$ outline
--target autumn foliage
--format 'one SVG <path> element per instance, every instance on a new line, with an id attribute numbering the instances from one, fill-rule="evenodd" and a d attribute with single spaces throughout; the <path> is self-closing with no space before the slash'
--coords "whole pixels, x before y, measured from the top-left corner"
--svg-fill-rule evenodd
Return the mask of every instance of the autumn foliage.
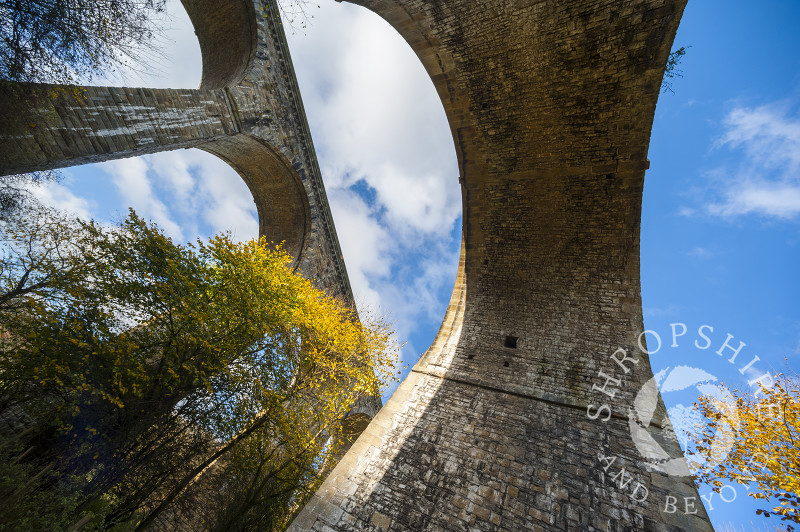
<path id="1" fill-rule="evenodd" d="M 724 460 L 711 460 L 711 466 L 697 471 L 695 476 L 698 481 L 707 483 L 718 491 L 728 480 L 751 485 L 750 496 L 771 503 L 768 508 L 758 510 L 759 514 L 769 517 L 773 515 L 791 523 L 800 523 L 800 380 L 784 375 L 777 375 L 774 386 L 768 388 L 761 386 L 757 394 L 733 391 L 735 406 L 738 411 L 738 424 L 729 424 L 725 418 L 725 413 L 732 410 L 727 404 L 723 409 L 713 397 L 702 397 L 698 403 L 699 409 L 705 417 L 706 425 L 702 431 L 695 435 L 696 454 L 708 456 L 714 447 L 720 447 L 720 438 L 726 449 L 730 449 Z M 787 525 L 787 530 L 793 530 L 792 525 Z"/>
<path id="2" fill-rule="evenodd" d="M 179 246 L 133 213 L 119 225 L 111 228 L 68 218 L 39 208 L 2 222 L 3 255 L 0 273 L 0 491 L 9 509 L 0 519 L 0 530 L 20 527 L 66 529 L 81 521 L 90 529 L 141 529 L 276 530 L 285 526 L 293 511 L 317 485 L 340 449 L 341 422 L 357 402 L 374 396 L 393 377 L 398 347 L 385 323 L 361 323 L 351 309 L 314 288 L 309 281 L 290 271 L 291 257 L 261 241 L 237 243 L 224 234 L 194 245 Z M 47 492 L 56 504 L 30 523 L 29 505 Z"/>

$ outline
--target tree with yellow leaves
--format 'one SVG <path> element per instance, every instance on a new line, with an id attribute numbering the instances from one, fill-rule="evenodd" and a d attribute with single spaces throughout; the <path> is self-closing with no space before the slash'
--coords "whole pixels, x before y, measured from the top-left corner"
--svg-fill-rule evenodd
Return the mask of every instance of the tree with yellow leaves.
<path id="1" fill-rule="evenodd" d="M 188 527 L 196 517 L 178 515 L 204 486 L 223 494 L 199 518 L 222 529 L 246 528 L 255 515 L 261 520 L 257 528 L 268 531 L 285 521 L 294 504 L 315 487 L 338 444 L 341 422 L 359 399 L 373 396 L 393 377 L 398 348 L 385 323 L 361 324 L 353 310 L 326 296 L 288 268 L 291 258 L 261 241 L 236 243 L 224 234 L 193 246 L 174 245 L 160 230 L 132 214 L 116 228 L 106 228 L 39 209 L 1 223 L 3 254 L 0 270 L 0 420 L 18 419 L 22 436 L 0 432 L 8 450 L 1 459 L 45 474 L 24 489 L 0 483 L 0 494 L 19 504 L 54 485 L 69 495 L 59 515 L 64 529 L 81 520 L 101 530 L 123 523 L 141 529 L 179 517 Z M 15 526 L 0 516 L 0 528 Z"/>
<path id="2" fill-rule="evenodd" d="M 757 513 L 766 517 L 774 515 L 792 523 L 800 523 L 800 382 L 797 378 L 778 374 L 771 389 L 761 386 L 757 394 L 733 391 L 739 421 L 738 426 L 732 426 L 725 420 L 725 413 L 730 408 L 720 408 L 715 398 L 701 397 L 697 404 L 706 421 L 705 427 L 693 436 L 695 448 L 691 453 L 707 457 L 714 449 L 722 447 L 729 450 L 726 458 L 722 460 L 709 460 L 710 465 L 695 472 L 696 481 L 707 483 L 719 492 L 725 481 L 734 481 L 744 484 L 752 484 L 754 489 L 748 494 L 755 498 L 779 503 L 769 509 L 758 509 Z M 787 525 L 787 530 L 793 530 L 792 525 Z"/>

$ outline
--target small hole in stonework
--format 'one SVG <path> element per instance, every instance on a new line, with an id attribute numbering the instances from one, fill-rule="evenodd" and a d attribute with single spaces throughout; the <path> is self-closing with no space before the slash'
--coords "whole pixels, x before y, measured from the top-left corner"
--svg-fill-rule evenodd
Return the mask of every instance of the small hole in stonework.
<path id="1" fill-rule="evenodd" d="M 469 356 L 468 354 L 468 359 L 470 360 L 474 359 L 474 355 L 470 354 Z"/>
<path id="2" fill-rule="evenodd" d="M 509 362 L 507 361 L 504 362 L 504 367 L 509 367 Z"/>
<path id="3" fill-rule="evenodd" d="M 517 342 L 518 338 L 514 336 L 506 336 L 504 346 L 507 348 L 517 348 Z"/>

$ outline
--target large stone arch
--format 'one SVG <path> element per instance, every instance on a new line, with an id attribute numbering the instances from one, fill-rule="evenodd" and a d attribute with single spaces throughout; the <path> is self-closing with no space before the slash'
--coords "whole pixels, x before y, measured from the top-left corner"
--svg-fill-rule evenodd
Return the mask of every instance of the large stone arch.
<path id="1" fill-rule="evenodd" d="M 0 176 L 71 166 L 176 149 L 198 147 L 221 157 L 237 171 L 250 188 L 258 208 L 260 233 L 276 242 L 285 241 L 286 250 L 294 256 L 296 269 L 328 293 L 353 305 L 352 295 L 322 180 L 275 0 L 182 0 L 196 31 L 202 54 L 203 72 L 200 89 L 157 89 L 130 87 L 77 87 L 0 82 L 0 108 L 11 109 L 19 91 L 37 91 L 46 96 L 29 119 L 8 121 L 0 135 Z"/>
<path id="2" fill-rule="evenodd" d="M 449 120 L 458 157 L 463 201 L 462 260 L 451 303 L 438 337 L 290 527 L 290 531 L 409 530 L 712 530 L 691 477 L 668 476 L 640 455 L 626 414 L 640 389 L 652 376 L 647 353 L 636 344 L 643 327 L 639 273 L 639 229 L 642 191 L 651 127 L 663 73 L 686 0 L 636 0 L 624 3 L 595 0 L 533 1 L 463 0 L 351 0 L 385 18 L 414 49 L 437 88 Z M 630 479 L 650 496 L 639 500 L 611 480 L 621 466 Z M 666 496 L 696 501 L 696 513 L 665 513 Z M 590 406 L 608 402 L 613 413 L 605 422 L 590 418 Z M 682 455 L 676 437 L 665 436 L 659 443 L 669 456 Z M 637 360 L 623 371 L 610 357 L 620 349 Z M 655 419 L 668 424 L 664 405 L 657 398 Z M 610 397 L 601 394 L 605 384 L 616 383 Z M 614 457 L 615 471 L 597 456 Z"/>
<path id="3" fill-rule="evenodd" d="M 252 67 L 258 42 L 258 27 L 254 3 L 246 0 L 237 0 L 209 2 L 204 0 L 181 0 L 195 29 L 202 55 L 202 74 L 200 89 L 219 89 L 239 82 Z"/>
<path id="4" fill-rule="evenodd" d="M 259 221 L 259 234 L 266 237 L 275 244 L 282 244 L 285 251 L 295 258 L 294 266 L 297 267 L 310 231 L 310 208 L 307 195 L 298 174 L 292 167 L 286 157 L 262 140 L 248 134 L 242 134 L 222 138 L 197 147 L 215 155 L 229 164 L 242 178 L 252 193 L 257 209 Z"/>

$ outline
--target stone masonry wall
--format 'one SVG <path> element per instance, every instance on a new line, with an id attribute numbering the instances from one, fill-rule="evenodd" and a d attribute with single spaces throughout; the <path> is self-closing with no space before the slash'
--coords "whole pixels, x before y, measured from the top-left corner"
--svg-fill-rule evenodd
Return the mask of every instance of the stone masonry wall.
<path id="1" fill-rule="evenodd" d="M 667 476 L 642 456 L 632 435 L 629 409 L 653 372 L 636 339 L 643 329 L 639 281 L 639 218 L 649 136 L 663 71 L 686 0 L 358 0 L 390 22 L 406 38 L 430 74 L 449 119 L 458 156 L 464 208 L 462 256 L 450 306 L 436 340 L 295 521 L 289 530 L 614 530 L 711 530 L 690 477 Z M 204 52 L 203 83 L 198 91 L 89 87 L 78 100 L 70 86 L 43 101 L 33 121 L 13 120 L 0 133 L 0 173 L 13 173 L 196 146 L 222 157 L 244 177 L 258 206 L 262 233 L 286 246 L 297 257 L 296 268 L 330 294 L 353 301 L 301 101 L 274 0 L 226 0 L 214 3 L 185 0 Z M 671 456 L 681 456 L 675 437 L 660 433 L 654 444 Z M 10 105 L 20 86 L 0 85 L 0 105 Z M 650 433 L 668 424 L 660 399 Z M 610 405 L 608 419 L 590 415 L 601 402 Z M 670 497 L 679 502 L 682 511 L 668 512 Z M 377 410 L 377 400 L 357 411 Z"/>
<path id="2" fill-rule="evenodd" d="M 353 305 L 352 295 L 284 35 L 275 0 L 222 0 L 211 3 L 194 0 L 183 0 L 195 27 L 203 54 L 203 76 L 200 90 L 115 87 L 65 87 L 0 83 L 0 108 L 13 110 L 21 94 L 36 93 L 34 110 L 21 109 L 23 116 L 0 120 L 0 174 L 4 175 L 76 165 L 181 148 L 198 147 L 221 157 L 239 172 L 252 191 L 259 213 L 261 234 L 276 242 L 285 241 L 287 250 L 297 256 L 296 268 L 326 292 Z"/>
<path id="3" fill-rule="evenodd" d="M 239 132 L 230 101 L 224 91 L 203 91 L 183 89 L 156 89 L 117 87 L 64 87 L 20 84 L 0 83 L 0 105 L 7 110 L 18 110 L 14 101 L 21 97 L 19 92 L 39 91 L 38 109 L 26 119 L 12 122 L 13 129 L 5 127 L 2 133 L 2 173 L 20 173 L 82 164 L 194 146 L 206 141 Z"/>
<path id="4" fill-rule="evenodd" d="M 429 72 L 448 116 L 459 160 L 464 207 L 462 264 L 448 313 L 437 339 L 290 527 L 290 531 L 523 530 L 712 530 L 690 476 L 667 475 L 641 451 L 641 436 L 629 417 L 641 389 L 653 376 L 646 353 L 636 341 L 643 330 L 639 277 L 639 233 L 641 198 L 651 126 L 666 62 L 685 0 L 528 0 L 357 0 L 389 21 L 407 40 Z M 643 431 L 653 438 L 651 446 L 678 460 L 682 455 L 674 434 L 659 430 L 669 424 L 661 400 L 654 396 L 655 418 Z M 680 510 L 672 512 L 672 500 L 680 501 Z"/>

